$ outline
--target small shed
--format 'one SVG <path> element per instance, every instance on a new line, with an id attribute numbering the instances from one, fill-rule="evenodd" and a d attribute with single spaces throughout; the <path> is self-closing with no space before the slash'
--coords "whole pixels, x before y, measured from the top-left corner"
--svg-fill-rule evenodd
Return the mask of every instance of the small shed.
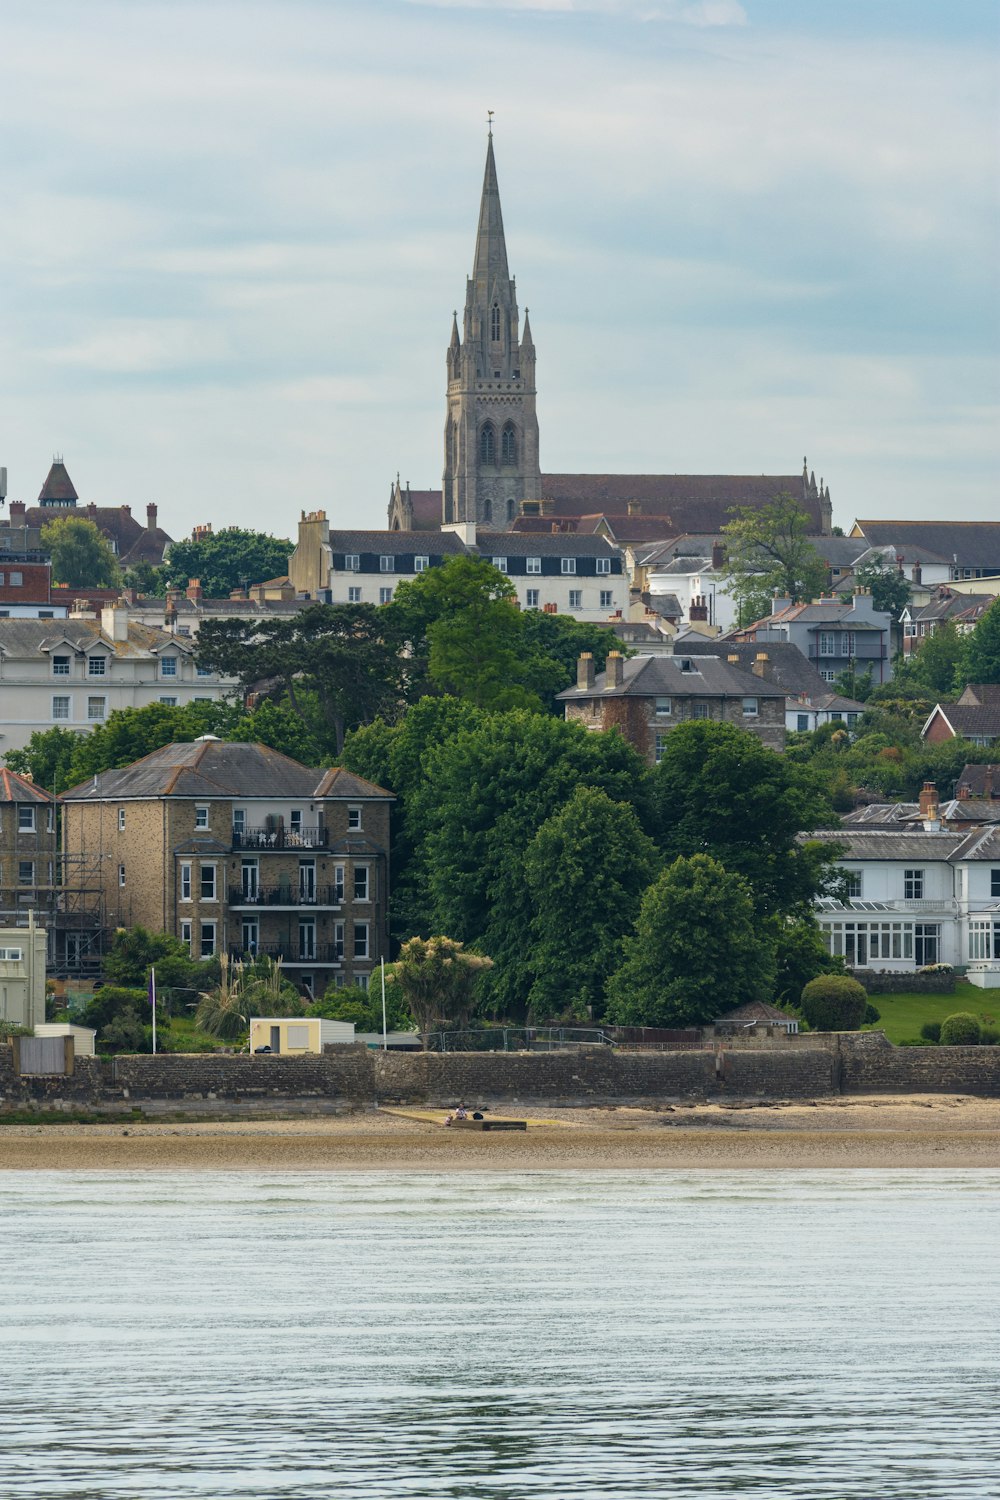
<path id="1" fill-rule="evenodd" d="M 748 1030 L 758 1030 L 764 1033 L 783 1032 L 788 1035 L 797 1034 L 799 1024 L 797 1019 L 776 1007 L 763 1001 L 753 1001 L 735 1008 L 714 1020 L 715 1034 L 733 1034 Z"/>
<path id="2" fill-rule="evenodd" d="M 36 1024 L 34 1031 L 35 1037 L 72 1037 L 74 1044 L 74 1057 L 95 1056 L 95 1048 L 96 1030 L 67 1023 L 48 1022 Z"/>
<path id="3" fill-rule="evenodd" d="M 355 1023 L 327 1019 L 320 1017 L 258 1017 L 250 1020 L 250 1049 L 252 1053 L 266 1052 L 282 1055 L 296 1055 L 321 1054 L 327 1045 L 352 1045 L 355 1040 Z"/>

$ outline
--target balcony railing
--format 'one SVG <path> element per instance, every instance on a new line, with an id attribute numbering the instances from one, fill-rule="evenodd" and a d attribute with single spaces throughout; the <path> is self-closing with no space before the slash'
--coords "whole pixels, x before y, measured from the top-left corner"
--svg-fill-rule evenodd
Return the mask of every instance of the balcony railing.
<path id="1" fill-rule="evenodd" d="M 321 885 L 313 887 L 311 891 L 292 885 L 273 886 L 259 886 L 254 890 L 245 889 L 241 886 L 229 887 L 228 899 L 230 907 L 320 907 L 339 906 L 344 900 L 343 886 Z"/>
<path id="2" fill-rule="evenodd" d="M 325 847 L 327 842 L 327 830 L 320 826 L 295 828 L 287 828 L 283 824 L 272 827 L 233 829 L 232 840 L 232 849 L 259 851 L 318 848 Z"/>
<path id="3" fill-rule="evenodd" d="M 293 940 L 289 942 L 274 944 L 263 943 L 245 947 L 241 945 L 230 945 L 228 950 L 230 959 L 247 961 L 256 957 L 265 956 L 276 960 L 280 959 L 283 964 L 307 964 L 326 965 L 341 964 L 344 960 L 344 951 L 339 945 L 323 944 L 303 945 Z M 368 960 L 357 960 L 364 963 Z"/>

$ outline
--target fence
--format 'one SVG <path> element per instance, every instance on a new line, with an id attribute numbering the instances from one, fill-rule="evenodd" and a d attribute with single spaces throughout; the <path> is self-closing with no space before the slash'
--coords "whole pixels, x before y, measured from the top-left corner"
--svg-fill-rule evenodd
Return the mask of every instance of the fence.
<path id="1" fill-rule="evenodd" d="M 596 1028 L 550 1027 L 533 1028 L 508 1026 L 473 1030 L 434 1032 L 427 1036 L 427 1050 L 434 1052 L 482 1052 L 497 1051 L 506 1052 L 564 1050 L 572 1047 L 612 1045 L 612 1038 L 606 1031 Z"/>

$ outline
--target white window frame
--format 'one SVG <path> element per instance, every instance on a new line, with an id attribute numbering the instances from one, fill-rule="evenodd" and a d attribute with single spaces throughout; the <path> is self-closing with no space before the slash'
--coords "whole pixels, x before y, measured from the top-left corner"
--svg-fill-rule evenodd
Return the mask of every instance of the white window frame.
<path id="1" fill-rule="evenodd" d="M 349 831 L 362 831 L 362 806 L 349 806 L 347 810 L 347 827 Z"/>
<path id="2" fill-rule="evenodd" d="M 199 873 L 199 899 L 203 902 L 216 902 L 218 898 L 218 870 L 216 862 L 201 862 Z"/>
<path id="3" fill-rule="evenodd" d="M 379 559 L 379 571 L 382 573 L 395 573 L 395 556 L 382 554 Z"/>
<path id="4" fill-rule="evenodd" d="M 124 831 L 126 827 L 126 809 L 123 807 L 118 809 L 118 827 L 119 831 Z"/>
<path id="5" fill-rule="evenodd" d="M 18 885 L 24 887 L 34 886 L 35 882 L 35 865 L 33 860 L 18 860 Z"/>
<path id="6" fill-rule="evenodd" d="M 369 903 L 371 886 L 369 865 L 355 865 L 353 873 L 353 901 Z"/>
<path id="7" fill-rule="evenodd" d="M 596 573 L 599 575 L 607 575 L 611 573 L 611 559 L 607 557 L 598 557 L 596 560 Z"/>
<path id="8" fill-rule="evenodd" d="M 108 675 L 107 670 L 107 658 L 102 654 L 89 655 L 87 659 L 88 666 L 87 673 L 88 678 L 95 677 L 105 677 Z"/>
<path id="9" fill-rule="evenodd" d="M 528 556 L 526 559 L 526 573 L 529 575 L 540 575 L 542 572 L 542 560 L 540 556 Z"/>
<path id="10" fill-rule="evenodd" d="M 505 556 L 495 556 L 491 559 L 493 567 L 503 574 L 508 574 L 508 558 Z"/>
<path id="11" fill-rule="evenodd" d="M 415 555 L 413 561 L 414 573 L 422 573 L 429 570 L 430 564 L 430 560 L 429 555 Z"/>
<path id="12" fill-rule="evenodd" d="M 540 590 L 537 588 L 528 588 L 526 591 L 526 607 L 536 609 L 540 607 Z"/>
<path id="13" fill-rule="evenodd" d="M 362 588 L 359 586 L 348 586 L 348 603 L 353 604 L 357 604 L 362 602 Z"/>
<path id="14" fill-rule="evenodd" d="M 742 700 L 742 714 L 744 718 L 753 717 L 759 717 L 760 707 L 760 701 L 758 697 L 745 696 Z"/>
<path id="15" fill-rule="evenodd" d="M 181 941 L 186 943 L 188 947 L 189 956 L 191 956 L 192 935 L 192 923 L 190 919 L 185 919 L 180 921 L 180 937 Z"/>
<path id="16" fill-rule="evenodd" d="M 87 721 L 91 723 L 105 722 L 107 718 L 107 697 L 103 695 L 88 695 L 87 706 Z"/>
<path id="17" fill-rule="evenodd" d="M 174 707 L 178 706 L 178 697 L 175 695 L 161 695 L 158 700 L 161 706 Z"/>
<path id="18" fill-rule="evenodd" d="M 334 900 L 333 904 L 338 905 L 343 903 L 345 892 L 345 866 L 341 864 L 334 866 L 333 885 Z"/>
<path id="19" fill-rule="evenodd" d="M 200 922 L 199 943 L 199 957 L 208 958 L 215 955 L 217 943 L 217 922 L 213 919 Z M 206 940 L 209 945 L 206 949 Z"/>
<path id="20" fill-rule="evenodd" d="M 601 590 L 599 594 L 600 603 L 599 607 L 602 609 L 610 609 L 614 607 L 613 602 L 613 590 Z"/>
<path id="21" fill-rule="evenodd" d="M 925 877 L 926 873 L 925 868 L 918 868 L 905 868 L 903 873 L 904 895 L 904 900 L 923 900 L 926 884 Z"/>
<path id="22" fill-rule="evenodd" d="M 180 888 L 179 900 L 189 903 L 192 899 L 192 863 L 183 861 L 180 866 L 179 876 Z"/>
<path id="23" fill-rule="evenodd" d="M 33 804 L 18 804 L 18 833 L 34 833 L 36 828 L 35 817 L 35 808 Z"/>
<path id="24" fill-rule="evenodd" d="M 196 805 L 195 809 L 194 828 L 200 830 L 209 829 L 210 814 L 210 810 L 208 805 Z"/>
<path id="25" fill-rule="evenodd" d="M 213 671 L 211 668 L 201 665 L 196 665 L 196 675 L 200 678 L 209 678 L 213 676 Z"/>
<path id="26" fill-rule="evenodd" d="M 52 677 L 71 677 L 71 657 L 63 654 L 53 655 L 52 662 Z"/>
<path id="27" fill-rule="evenodd" d="M 120 888 L 124 888 L 126 884 L 126 866 L 124 863 L 120 863 L 118 867 L 118 883 Z"/>
<path id="28" fill-rule="evenodd" d="M 568 591 L 568 608 L 571 610 L 582 610 L 583 606 L 583 593 L 582 589 L 572 589 Z"/>
<path id="29" fill-rule="evenodd" d="M 835 657 L 837 653 L 837 633 L 829 631 L 819 631 L 818 636 L 818 656 L 825 658 Z"/>
<path id="30" fill-rule="evenodd" d="M 672 716 L 672 698 L 668 697 L 658 697 L 654 700 L 655 708 L 655 713 L 658 718 L 668 717 Z"/>
<path id="31" fill-rule="evenodd" d="M 58 694 L 52 696 L 52 722 L 71 722 L 71 695 Z"/>
<path id="32" fill-rule="evenodd" d="M 392 600 L 393 594 L 393 590 L 391 586 L 382 586 L 379 590 L 379 604 L 383 606 L 389 604 Z"/>
<path id="33" fill-rule="evenodd" d="M 561 557 L 561 573 L 564 575 L 570 575 L 575 576 L 577 571 L 577 561 L 576 557 Z"/>
<path id="34" fill-rule="evenodd" d="M 342 920 L 333 924 L 333 935 L 332 939 L 333 961 L 339 963 L 343 963 L 345 951 L 345 924 Z"/>
<path id="35" fill-rule="evenodd" d="M 166 678 L 170 678 L 176 680 L 179 676 L 178 666 L 179 664 L 177 655 L 166 655 L 159 658 L 159 675 L 161 679 Z"/>
<path id="36" fill-rule="evenodd" d="M 355 962 L 366 962 L 371 960 L 370 922 L 353 923 L 352 944 L 352 957 Z"/>
<path id="37" fill-rule="evenodd" d="M 360 571 L 360 554 L 345 554 L 345 561 L 344 565 L 345 571 L 356 572 Z"/>
<path id="38" fill-rule="evenodd" d="M 654 760 L 656 764 L 660 764 L 665 749 L 667 736 L 666 732 L 656 732 L 654 738 Z"/>

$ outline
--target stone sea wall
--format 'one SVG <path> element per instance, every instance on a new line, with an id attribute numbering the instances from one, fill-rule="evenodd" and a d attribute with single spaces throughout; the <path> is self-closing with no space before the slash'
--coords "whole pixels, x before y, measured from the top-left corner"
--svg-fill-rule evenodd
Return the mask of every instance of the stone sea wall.
<path id="1" fill-rule="evenodd" d="M 381 1054 L 358 1046 L 332 1050 L 321 1057 L 165 1055 L 78 1059 L 72 1077 L 20 1077 L 14 1072 L 10 1045 L 0 1047 L 0 1112 L 26 1108 L 184 1114 L 323 1114 L 387 1103 L 446 1106 L 464 1099 L 468 1103 L 592 1105 L 708 1098 L 801 1099 L 845 1094 L 939 1092 L 1000 1096 L 1000 1047 L 895 1048 L 879 1033 L 816 1037 L 815 1044 L 746 1049 L 721 1049 L 667 1053 L 616 1053 L 606 1046 L 570 1052 L 528 1053 Z"/>

